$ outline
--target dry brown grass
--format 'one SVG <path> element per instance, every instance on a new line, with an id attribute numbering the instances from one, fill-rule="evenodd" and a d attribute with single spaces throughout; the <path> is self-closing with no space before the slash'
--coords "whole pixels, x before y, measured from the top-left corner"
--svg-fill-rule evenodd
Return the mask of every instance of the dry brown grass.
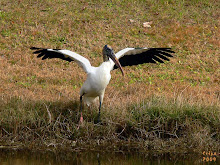
<path id="1" fill-rule="evenodd" d="M 85 74 L 76 64 L 54 59 L 42 61 L 36 58 L 29 48 L 33 46 L 51 48 L 59 48 L 73 50 L 89 59 L 93 65 L 98 66 L 102 60 L 101 53 L 102 47 L 106 44 L 111 45 L 116 52 L 126 47 L 172 47 L 176 53 L 174 58 L 166 64 L 156 65 L 149 64 L 125 68 L 125 77 L 122 77 L 119 71 L 112 71 L 112 79 L 106 90 L 104 101 L 103 115 L 105 119 L 111 123 L 118 117 L 116 122 L 127 120 L 128 110 L 127 106 L 134 105 L 139 105 L 143 102 L 150 105 L 152 97 L 163 98 L 167 104 L 173 104 L 180 107 L 184 104 L 201 107 L 208 107 L 213 106 L 219 108 L 220 91 L 219 48 L 220 44 L 219 37 L 219 4 L 215 1 L 148 1 L 122 1 L 114 0 L 110 2 L 104 1 L 61 1 L 54 3 L 54 1 L 11 1 L 1 0 L 0 5 L 0 88 L 1 114 L 11 115 L 11 121 L 16 123 L 19 119 L 12 117 L 18 115 L 16 109 L 20 110 L 20 119 L 26 120 L 28 114 L 33 114 L 32 124 L 41 123 L 47 123 L 48 118 L 46 109 L 47 105 L 52 114 L 54 122 L 59 118 L 58 109 L 63 110 L 67 109 L 75 112 L 79 108 L 73 103 L 78 101 L 80 87 L 85 79 Z M 37 115 L 26 107 L 34 109 L 36 104 L 40 104 L 38 110 L 44 114 L 45 121 L 41 119 L 37 123 Z M 143 28 L 142 23 L 148 21 L 153 21 L 152 28 Z M 12 132 L 16 132 L 25 122 L 20 121 Z M 8 107 L 14 104 L 14 110 L 8 113 Z M 107 132 L 113 129 L 111 124 L 105 128 Z M 14 103 L 15 98 L 21 100 L 20 105 Z M 58 106 L 55 110 L 49 106 Z M 132 19 L 136 22 L 131 23 L 128 19 Z M 4 122 L 1 122 L 0 127 L 4 127 Z M 33 106 L 28 106 L 32 102 Z M 92 109 L 97 110 L 97 106 Z M 212 112 L 216 115 L 220 114 Z"/>

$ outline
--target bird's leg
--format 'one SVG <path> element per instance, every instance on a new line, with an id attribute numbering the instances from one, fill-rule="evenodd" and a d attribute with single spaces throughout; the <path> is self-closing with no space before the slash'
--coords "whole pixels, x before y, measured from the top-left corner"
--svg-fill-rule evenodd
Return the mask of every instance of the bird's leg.
<path id="1" fill-rule="evenodd" d="M 79 130 L 79 127 L 83 122 L 82 109 L 83 109 L 82 96 L 84 95 L 80 96 L 80 116 L 81 114 L 78 127 Z"/>
<path id="2" fill-rule="evenodd" d="M 99 110 L 97 122 L 98 121 L 99 124 L 101 121 L 100 117 L 101 113 L 101 108 L 102 102 L 100 100 Z"/>
<path id="3" fill-rule="evenodd" d="M 101 116 L 101 109 L 102 101 L 103 97 L 99 97 L 99 104 L 100 102 L 99 107 L 99 111 L 96 121 L 95 119 L 95 124 L 101 123 L 100 114 Z"/>

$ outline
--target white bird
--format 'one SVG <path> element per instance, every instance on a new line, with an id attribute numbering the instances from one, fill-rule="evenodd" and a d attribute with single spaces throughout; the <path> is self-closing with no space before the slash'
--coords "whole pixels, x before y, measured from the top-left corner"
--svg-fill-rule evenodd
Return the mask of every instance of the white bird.
<path id="1" fill-rule="evenodd" d="M 38 54 L 38 58 L 42 57 L 42 60 L 46 59 L 55 58 L 59 58 L 70 62 L 75 60 L 83 69 L 87 74 L 87 78 L 80 90 L 80 110 L 81 114 L 79 124 L 83 122 L 82 109 L 82 101 L 89 103 L 98 97 L 99 97 L 99 110 L 98 117 L 96 122 L 99 123 L 100 121 L 100 116 L 101 108 L 106 87 L 109 83 L 111 76 L 110 71 L 119 68 L 123 76 L 124 74 L 121 66 L 129 66 L 141 64 L 146 63 L 154 63 L 158 62 L 160 63 L 164 63 L 163 59 L 164 60 L 169 61 L 169 57 L 174 57 L 170 54 L 175 52 L 168 48 L 126 48 L 121 50 L 115 54 L 113 50 L 109 45 L 105 45 L 103 49 L 103 63 L 99 67 L 95 67 L 91 66 L 89 60 L 78 54 L 74 52 L 68 50 L 52 49 L 45 49 L 41 48 L 31 47 L 32 50 L 36 50 L 32 53 Z"/>

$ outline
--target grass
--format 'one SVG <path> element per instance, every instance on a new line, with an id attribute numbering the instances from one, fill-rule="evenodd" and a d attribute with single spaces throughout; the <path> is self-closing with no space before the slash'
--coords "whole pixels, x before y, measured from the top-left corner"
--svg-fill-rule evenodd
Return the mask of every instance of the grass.
<path id="1" fill-rule="evenodd" d="M 0 5 L 0 99 L 0 113 L 1 117 L 0 124 L 1 143 L 35 146 L 56 146 L 79 148 L 105 145 L 109 149 L 111 143 L 115 143 L 115 150 L 128 146 L 132 147 L 137 143 L 136 147 L 144 150 L 175 151 L 175 148 L 179 148 L 183 151 L 198 151 L 211 149 L 219 150 L 217 143 L 219 142 L 219 101 L 220 95 L 219 80 L 220 76 L 219 63 L 219 26 L 218 15 L 219 3 L 213 0 L 189 1 L 171 0 L 165 1 L 120 1 L 116 0 L 110 1 L 57 1 L 19 1 L 1 0 Z M 164 64 L 148 64 L 124 68 L 126 77 L 122 78 L 118 70 L 112 72 L 112 79 L 106 90 L 104 101 L 104 107 L 102 111 L 103 125 L 99 126 L 93 124 L 93 120 L 97 114 L 97 106 L 91 107 L 92 111 L 85 109 L 85 125 L 77 132 L 79 92 L 80 88 L 86 77 L 82 70 L 76 64 L 63 61 L 57 59 L 42 61 L 36 58 L 29 49 L 31 46 L 51 48 L 59 48 L 72 50 L 88 58 L 94 66 L 98 66 L 102 60 L 101 54 L 102 48 L 105 44 L 111 45 L 116 52 L 126 47 L 172 47 L 176 53 L 174 58 Z M 143 28 L 142 23 L 152 21 L 152 28 Z M 130 18 L 135 22 L 129 22 Z"/>
<path id="2" fill-rule="evenodd" d="M 146 151 L 151 150 L 159 152 L 190 152 L 201 152 L 205 150 L 218 150 L 219 132 L 219 108 L 216 106 L 211 106 L 191 105 L 183 101 L 169 100 L 157 97 L 153 97 L 136 105 L 127 105 L 124 110 L 107 108 L 102 114 L 102 125 L 98 125 L 94 124 L 94 120 L 97 116 L 97 112 L 86 109 L 84 115 L 85 122 L 79 130 L 77 129 L 79 117 L 78 111 L 79 107 L 78 102 L 54 102 L 40 101 L 34 102 L 31 100 L 24 100 L 17 98 L 13 98 L 8 102 L 1 106 L 1 144 L 7 140 L 7 145 L 12 146 L 19 146 L 36 148 L 37 147 L 51 147 L 72 150 L 83 150 L 83 148 L 94 150 L 100 150 L 103 146 L 111 150 L 129 150 Z"/>

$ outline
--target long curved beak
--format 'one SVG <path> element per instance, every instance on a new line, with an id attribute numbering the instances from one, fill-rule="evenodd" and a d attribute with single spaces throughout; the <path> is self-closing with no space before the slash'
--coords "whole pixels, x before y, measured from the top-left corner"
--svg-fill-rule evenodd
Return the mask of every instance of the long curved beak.
<path id="1" fill-rule="evenodd" d="M 124 76 L 124 73 L 121 65 L 119 61 L 115 55 L 113 54 L 115 53 L 111 53 L 111 55 L 109 57 L 113 60 L 116 65 L 120 70 L 123 76 Z"/>

